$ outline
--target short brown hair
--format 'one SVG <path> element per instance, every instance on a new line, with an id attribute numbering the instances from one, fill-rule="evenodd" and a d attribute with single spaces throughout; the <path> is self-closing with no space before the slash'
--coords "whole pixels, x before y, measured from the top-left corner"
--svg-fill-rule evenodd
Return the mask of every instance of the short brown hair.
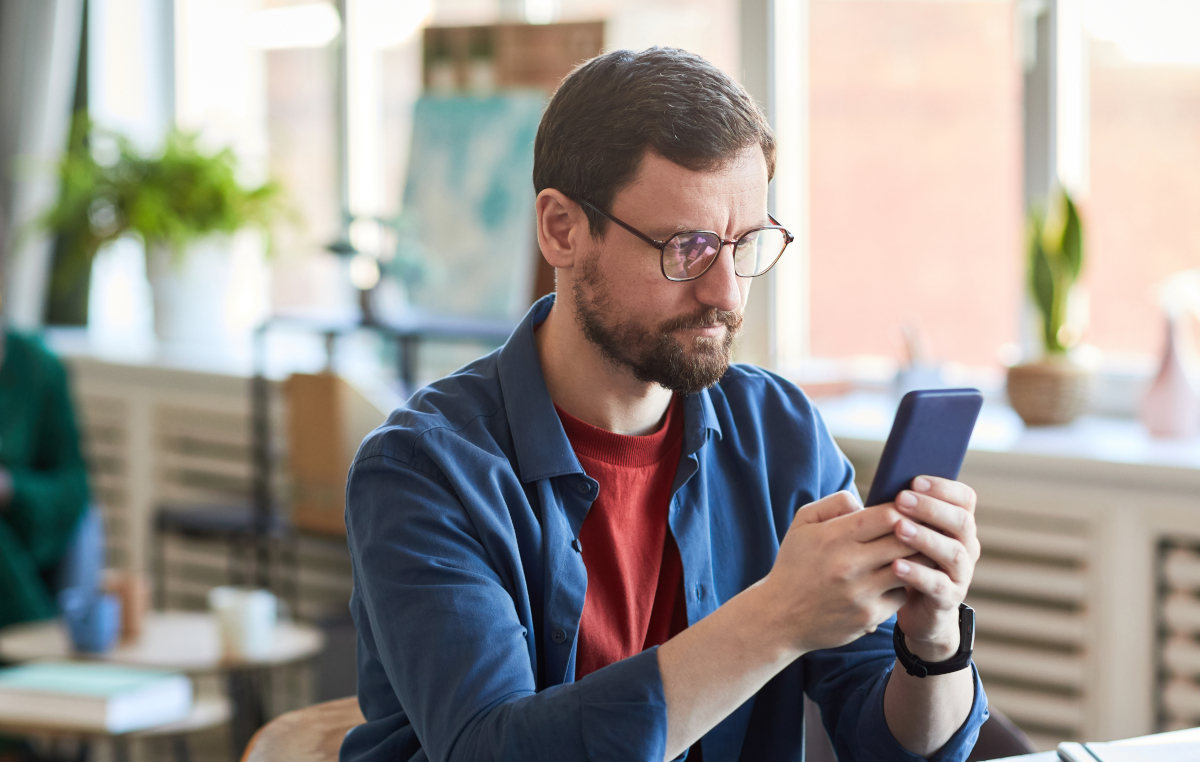
<path id="1" fill-rule="evenodd" d="M 692 171 L 709 171 L 720 167 L 750 145 L 761 145 L 770 177 L 774 176 L 775 138 L 761 110 L 742 86 L 703 58 L 680 49 L 655 47 L 639 52 L 620 50 L 601 55 L 580 65 L 564 79 L 542 116 L 535 143 L 533 179 L 536 193 L 552 187 L 576 201 L 584 200 L 608 210 L 618 192 L 633 180 L 647 149 Z M 607 220 L 586 207 L 592 235 L 603 234 Z"/>

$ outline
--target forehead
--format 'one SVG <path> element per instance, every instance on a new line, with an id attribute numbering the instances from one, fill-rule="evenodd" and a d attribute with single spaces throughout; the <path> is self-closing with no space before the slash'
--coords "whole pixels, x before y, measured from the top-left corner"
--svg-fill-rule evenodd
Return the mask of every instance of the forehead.
<path id="1" fill-rule="evenodd" d="M 643 209 L 649 206 L 663 211 L 684 210 L 701 213 L 734 207 L 761 206 L 765 209 L 768 181 L 767 164 L 760 147 L 752 144 L 712 169 L 696 171 L 686 168 L 648 150 L 643 156 L 633 181 L 616 194 L 612 208 Z"/>

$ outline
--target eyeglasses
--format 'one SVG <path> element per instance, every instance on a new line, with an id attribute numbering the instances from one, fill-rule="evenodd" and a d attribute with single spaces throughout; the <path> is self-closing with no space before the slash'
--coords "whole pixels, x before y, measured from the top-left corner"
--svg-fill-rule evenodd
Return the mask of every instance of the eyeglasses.
<path id="1" fill-rule="evenodd" d="M 693 280 L 702 276 L 713 265 L 724 245 L 733 244 L 734 272 L 741 277 L 754 277 L 766 273 L 779 260 L 787 246 L 794 241 L 794 236 L 769 215 L 772 225 L 753 229 L 732 240 L 724 240 L 717 232 L 696 230 L 676 233 L 664 241 L 654 239 L 585 200 L 580 200 L 581 203 L 661 251 L 661 271 L 668 280 L 679 282 Z"/>

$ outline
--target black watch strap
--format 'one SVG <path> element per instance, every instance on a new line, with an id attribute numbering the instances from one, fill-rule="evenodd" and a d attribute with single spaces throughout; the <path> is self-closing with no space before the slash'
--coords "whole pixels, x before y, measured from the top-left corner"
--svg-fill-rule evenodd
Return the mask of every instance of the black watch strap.
<path id="1" fill-rule="evenodd" d="M 942 675 L 962 670 L 968 666 L 972 658 L 975 626 L 975 611 L 964 603 L 960 603 L 959 614 L 960 641 L 958 651 L 950 659 L 940 662 L 926 662 L 913 655 L 907 648 L 904 635 L 897 623 L 894 629 L 893 641 L 897 659 L 910 675 L 921 678 L 931 675 Z"/>

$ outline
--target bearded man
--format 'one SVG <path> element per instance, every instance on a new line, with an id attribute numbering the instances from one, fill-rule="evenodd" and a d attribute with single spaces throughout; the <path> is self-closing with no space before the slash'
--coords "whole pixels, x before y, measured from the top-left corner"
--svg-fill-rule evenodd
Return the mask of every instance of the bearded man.
<path id="1" fill-rule="evenodd" d="M 752 280 L 776 263 L 793 236 L 766 213 L 776 144 L 762 114 L 742 88 L 708 62 L 680 50 L 608 53 L 588 62 L 565 79 L 543 116 L 536 141 L 534 177 L 539 246 L 556 273 L 556 293 L 536 302 L 504 347 L 419 392 L 363 443 L 350 472 L 346 518 L 356 580 L 351 605 L 358 629 L 359 701 L 366 720 L 343 741 L 341 760 L 696 760 L 802 760 L 804 696 L 813 697 L 841 760 L 964 760 L 987 713 L 960 609 L 978 554 L 971 489 L 957 482 L 921 477 L 892 504 L 863 509 L 853 489 L 853 470 L 798 387 L 757 367 L 729 364 Z"/>

